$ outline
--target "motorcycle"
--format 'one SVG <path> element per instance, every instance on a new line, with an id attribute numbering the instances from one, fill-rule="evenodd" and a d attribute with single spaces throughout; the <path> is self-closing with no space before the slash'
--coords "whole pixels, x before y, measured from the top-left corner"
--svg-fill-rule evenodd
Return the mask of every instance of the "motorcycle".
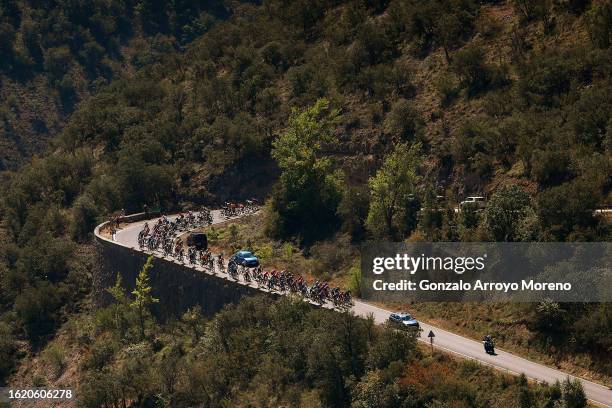
<path id="1" fill-rule="evenodd" d="M 492 341 L 483 341 L 484 347 L 486 353 L 491 355 L 495 355 L 494 344 L 494 342 Z"/>

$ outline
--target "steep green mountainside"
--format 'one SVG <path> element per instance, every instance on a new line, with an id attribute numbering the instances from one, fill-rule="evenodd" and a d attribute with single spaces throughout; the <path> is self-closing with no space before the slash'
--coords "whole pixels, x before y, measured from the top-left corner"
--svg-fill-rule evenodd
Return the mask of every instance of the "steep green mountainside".
<path id="1" fill-rule="evenodd" d="M 57 143 L 54 158 L 65 165 L 62 155 L 82 157 L 90 174 L 61 205 L 68 205 L 87 188 L 100 188 L 93 181 L 103 175 L 111 178 L 105 185 L 113 194 L 91 192 L 84 197 L 104 197 L 95 212 L 100 215 L 122 207 L 137 209 L 145 202 L 171 204 L 181 200 L 219 200 L 251 194 L 258 195 L 274 182 L 275 164 L 269 155 L 272 139 L 286 127 L 291 109 L 307 107 L 324 96 L 339 113 L 334 124 L 335 140 L 321 149 L 345 175 L 345 184 L 358 189 L 379 168 L 386 153 L 399 143 L 420 143 L 424 159 L 420 167 L 420 185 L 454 203 L 469 195 L 487 195 L 502 184 L 520 184 L 540 205 L 540 225 L 549 238 L 564 239 L 570 235 L 590 239 L 602 233 L 590 213 L 608 201 L 610 165 L 608 153 L 610 105 L 609 94 L 608 3 L 578 6 L 564 3 L 525 11 L 505 3 L 487 4 L 435 2 L 418 6 L 408 2 L 331 4 L 325 2 L 287 7 L 268 1 L 261 7 L 243 5 L 232 20 L 219 24 L 180 53 L 171 48 L 142 69 L 99 90 L 78 109 Z M 286 231 L 287 235 L 303 235 L 304 231 Z M 305 224 L 297 215 L 296 225 Z"/>
<path id="2" fill-rule="evenodd" d="M 231 13 L 231 2 L 189 0 L 174 2 L 138 1 L 5 0 L 0 5 L 0 170 L 18 168 L 33 155 L 42 153 L 51 138 L 59 133 L 79 101 L 116 77 L 129 76 L 137 69 L 161 58 L 163 54 L 181 47 L 206 31 L 219 20 L 227 18 Z"/>
<path id="3" fill-rule="evenodd" d="M 609 203 L 612 71 L 612 6 L 610 1 L 472 1 L 468 0 L 312 1 L 268 0 L 260 4 L 233 4 L 232 14 L 183 47 L 167 46 L 169 33 L 146 46 L 146 63 L 130 65 L 129 73 L 97 87 L 78 106 L 44 158 L 36 158 L 17 173 L 4 173 L 1 186 L 3 230 L 0 297 L 3 375 L 10 373 L 18 359 L 16 350 L 37 352 L 75 312 L 86 308 L 93 261 L 88 245 L 95 224 L 117 210 L 139 211 L 143 204 L 171 211 L 192 204 L 217 204 L 227 199 L 268 198 L 266 236 L 291 242 L 307 251 L 321 240 L 342 236 L 348 245 L 368 239 L 426 240 L 609 240 L 609 225 L 593 211 Z M 583 316 L 584 343 L 567 342 L 568 346 L 594 351 L 597 368 L 610 373 L 609 321 L 610 307 L 573 309 L 552 304 L 542 319 L 543 338 L 572 338 L 576 314 Z M 473 194 L 489 198 L 485 211 L 453 211 L 458 202 Z M 87 67 L 79 58 L 56 78 L 46 71 L 43 55 L 40 81 L 59 81 Z M 8 77 L 18 64 L 17 35 L 11 42 L 15 61 L 2 68 Z M 123 16 L 159 3 L 139 2 Z M 385 200 L 394 185 L 399 199 L 391 204 Z M 63 53 L 86 50 L 85 44 L 78 43 Z M 93 70 L 106 66 L 103 58 L 91 66 Z M 9 109 L 11 124 L 20 121 Z M 544 324 L 555 317 L 562 325 Z"/>

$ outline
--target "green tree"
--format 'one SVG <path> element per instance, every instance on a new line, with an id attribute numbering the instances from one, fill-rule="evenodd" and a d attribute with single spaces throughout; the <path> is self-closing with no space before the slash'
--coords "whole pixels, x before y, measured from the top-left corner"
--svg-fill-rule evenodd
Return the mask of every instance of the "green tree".
<path id="1" fill-rule="evenodd" d="M 385 381 L 384 376 L 379 370 L 369 372 L 354 386 L 351 407 L 356 408 L 390 408 L 402 406 L 402 402 L 398 394 L 396 385 L 389 384 Z"/>
<path id="2" fill-rule="evenodd" d="M 108 288 L 107 291 L 113 298 L 117 303 L 122 304 L 127 304 L 128 302 L 127 296 L 123 287 L 121 274 L 117 273 L 115 283 L 112 287 Z"/>
<path id="3" fill-rule="evenodd" d="M 564 382 L 563 380 L 562 387 L 564 406 L 567 408 L 583 408 L 587 406 L 587 401 L 585 393 L 581 382 L 577 379 L 570 380 L 569 376 Z"/>
<path id="4" fill-rule="evenodd" d="M 532 211 L 530 197 L 520 186 L 514 184 L 501 187 L 490 199 L 485 210 L 485 219 L 486 227 L 495 241 L 515 241 L 519 239 L 521 222 L 520 221 Z"/>
<path id="5" fill-rule="evenodd" d="M 370 345 L 367 361 L 367 364 L 370 369 L 384 369 L 394 362 L 399 362 L 404 363 L 411 360 L 419 354 L 417 344 L 417 339 L 420 333 L 416 330 L 410 330 L 409 332 L 392 330 L 384 330 L 378 336 L 375 342 Z"/>
<path id="6" fill-rule="evenodd" d="M 585 19 L 589 36 L 594 45 L 602 49 L 607 48 L 612 44 L 612 2 L 606 1 L 594 5 L 588 12 L 585 17 Z"/>
<path id="7" fill-rule="evenodd" d="M 93 199 L 88 195 L 81 195 L 76 201 L 73 207 L 73 219 L 72 228 L 73 238 L 79 240 L 83 239 L 92 233 L 97 221 L 98 209 Z"/>
<path id="8" fill-rule="evenodd" d="M 349 233 L 355 242 L 363 238 L 365 231 L 365 221 L 367 217 L 369 204 L 369 192 L 366 186 L 360 186 L 346 186 L 343 192 L 342 198 L 338 207 L 337 212 L 342 221 L 342 227 L 343 231 Z"/>
<path id="9" fill-rule="evenodd" d="M 570 234 L 577 233 L 576 239 L 581 236 L 590 237 L 597 225 L 597 220 L 593 215 L 593 211 L 601 200 L 601 192 L 591 180 L 575 179 L 567 183 L 542 191 L 538 198 L 538 215 L 541 221 L 543 230 L 549 234 L 555 239 L 562 240 L 568 239 Z"/>
<path id="10" fill-rule="evenodd" d="M 34 342 L 47 335 L 53 331 L 59 319 L 58 310 L 62 303 L 58 288 L 47 281 L 40 281 L 35 286 L 25 288 L 17 298 L 14 305 L 14 310 L 17 317 L 17 321 L 23 329 L 30 341 Z"/>
<path id="11" fill-rule="evenodd" d="M 461 35 L 464 29 L 462 23 L 456 15 L 452 14 L 443 14 L 439 21 L 436 32 L 436 36 L 440 45 L 442 45 L 447 63 L 451 63 L 450 49 L 457 45 L 457 44 L 461 38 Z"/>
<path id="12" fill-rule="evenodd" d="M 144 340 L 145 334 L 145 320 L 148 312 L 149 312 L 148 308 L 153 304 L 159 302 L 159 299 L 152 296 L 152 288 L 149 281 L 149 272 L 153 265 L 153 256 L 149 256 L 145 264 L 141 270 L 136 281 L 136 286 L 132 293 L 135 297 L 130 306 L 136 310 L 140 326 L 140 335 Z"/>
<path id="13" fill-rule="evenodd" d="M 325 150 L 337 142 L 332 132 L 332 127 L 338 115 L 338 110 L 330 108 L 327 99 L 320 99 L 311 107 L 301 112 L 293 111 L 286 131 L 273 141 L 272 155 L 281 170 L 280 178 L 273 190 L 271 202 L 272 215 L 268 229 L 274 235 L 284 237 L 298 235 L 307 242 L 323 234 L 326 228 L 333 227 L 337 222 L 336 210 L 341 197 L 340 181 L 342 176 L 335 171 L 330 155 L 323 154 Z"/>
<path id="14" fill-rule="evenodd" d="M 556 335 L 557 338 L 559 334 L 564 332 L 568 322 L 567 312 L 562 307 L 559 303 L 546 299 L 536 305 L 533 324 L 535 329 L 545 336 Z"/>
<path id="15" fill-rule="evenodd" d="M 419 205 L 417 211 L 420 210 L 418 213 L 418 222 L 419 230 L 423 232 L 428 240 L 436 240 L 440 238 L 440 232 L 443 225 L 444 217 L 444 212 L 439 203 L 436 197 L 435 191 L 431 188 L 427 188 L 423 194 L 422 207 Z"/>
<path id="16" fill-rule="evenodd" d="M 458 75 L 462 82 L 467 88 L 469 94 L 473 95 L 486 89 L 491 82 L 492 76 L 492 71 L 486 60 L 484 49 L 480 45 L 473 44 L 466 47 L 455 54 L 451 67 L 454 72 Z"/>
<path id="17" fill-rule="evenodd" d="M 573 332 L 576 336 L 578 345 L 581 350 L 598 353 L 602 356 L 607 355 L 612 348 L 612 338 L 608 335 L 612 329 L 612 304 L 608 303 L 594 304 L 593 309 L 586 313 L 578 317 L 578 319 L 573 325 Z M 602 363 L 605 364 L 606 358 L 601 358 Z"/>
<path id="18" fill-rule="evenodd" d="M 361 297 L 362 283 L 362 276 L 360 264 L 356 261 L 352 266 L 349 271 L 350 275 L 349 288 L 353 296 L 357 297 Z"/>
<path id="19" fill-rule="evenodd" d="M 417 174 L 417 169 L 421 161 L 420 157 L 421 145 L 417 143 L 409 147 L 406 143 L 399 143 L 386 158 L 382 166 L 368 182 L 370 189 L 371 200 L 366 225 L 369 231 L 376 237 L 399 238 L 399 232 L 403 232 L 406 208 L 414 197 L 418 182 L 420 178 Z"/>
<path id="20" fill-rule="evenodd" d="M 423 124 L 420 115 L 414 108 L 410 102 L 402 98 L 393 103 L 390 111 L 386 117 L 384 123 L 384 129 L 386 133 L 396 138 L 395 140 L 408 142 L 414 140 L 417 136 L 419 131 Z"/>
<path id="21" fill-rule="evenodd" d="M 11 373 L 14 367 L 16 358 L 15 353 L 17 346 L 11 327 L 7 324 L 3 322 L 0 322 L 0 383 L 4 383 L 4 379 Z"/>
<path id="22" fill-rule="evenodd" d="M 73 58 L 67 45 L 48 49 L 45 55 L 44 67 L 52 81 L 59 81 L 70 68 L 70 67 L 73 62 Z"/>
<path id="23" fill-rule="evenodd" d="M 115 284 L 106 290 L 114 299 L 115 303 L 108 308 L 112 316 L 113 324 L 114 328 L 121 338 L 125 338 L 126 334 L 129 330 L 132 316 L 130 313 L 130 301 L 122 283 L 122 279 L 121 274 L 117 273 Z"/>
<path id="24" fill-rule="evenodd" d="M 202 325 L 203 321 L 201 310 L 200 306 L 195 306 L 188 309 L 182 316 L 182 321 L 186 323 L 192 331 L 193 337 L 193 344 L 197 343 L 200 339 L 201 335 L 201 330 L 200 326 Z"/>

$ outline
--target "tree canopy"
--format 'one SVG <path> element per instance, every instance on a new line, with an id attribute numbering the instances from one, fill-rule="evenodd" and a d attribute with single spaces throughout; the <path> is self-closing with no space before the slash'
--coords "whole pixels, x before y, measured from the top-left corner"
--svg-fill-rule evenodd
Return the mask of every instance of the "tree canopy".
<path id="1" fill-rule="evenodd" d="M 419 143 L 409 146 L 405 143 L 398 143 L 385 159 L 381 167 L 377 172 L 368 182 L 370 189 L 370 206 L 366 223 L 367 227 L 375 236 L 393 238 L 397 239 L 400 234 L 405 234 L 406 217 L 413 216 L 416 214 L 409 214 L 411 201 L 416 199 L 419 180 L 417 170 L 421 160 L 421 147 Z"/>

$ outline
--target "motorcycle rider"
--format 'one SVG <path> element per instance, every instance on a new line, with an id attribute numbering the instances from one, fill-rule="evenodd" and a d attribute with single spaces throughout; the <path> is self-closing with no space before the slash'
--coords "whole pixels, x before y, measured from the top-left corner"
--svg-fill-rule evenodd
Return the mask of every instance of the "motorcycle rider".
<path id="1" fill-rule="evenodd" d="M 494 352 L 494 348 L 495 344 L 490 334 L 488 334 L 483 338 L 484 348 L 485 346 L 485 350 L 488 354 L 490 352 L 492 355 Z"/>

